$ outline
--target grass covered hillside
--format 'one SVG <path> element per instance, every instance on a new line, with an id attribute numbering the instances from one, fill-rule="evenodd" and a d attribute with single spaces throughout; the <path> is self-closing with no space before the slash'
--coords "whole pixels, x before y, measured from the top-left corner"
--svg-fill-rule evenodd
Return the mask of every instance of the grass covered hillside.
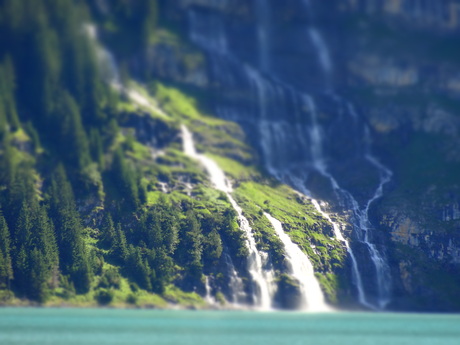
<path id="1" fill-rule="evenodd" d="M 105 17 L 94 11 L 93 1 L 51 0 L 0 0 L 0 304 L 11 304 L 145 306 L 166 308 L 172 304 L 198 308 L 206 307 L 206 282 L 211 280 L 213 299 L 224 306 L 229 299 L 228 259 L 232 261 L 248 290 L 247 251 L 244 233 L 240 229 L 236 214 L 225 194 L 213 188 L 204 169 L 183 153 L 180 126 L 185 125 L 193 132 L 197 148 L 216 161 L 233 182 L 235 196 L 254 229 L 258 247 L 269 254 L 276 271 L 276 279 L 288 287 L 295 283 L 282 273 L 286 271 L 283 246 L 263 214 L 268 212 L 284 223 L 286 230 L 310 257 L 329 301 L 336 304 L 351 297 L 345 267 L 346 250 L 333 237 L 331 226 L 315 210 L 308 200 L 268 177 L 259 166 L 257 157 L 238 124 L 218 119 L 207 113 L 203 98 L 149 76 L 145 77 L 143 86 L 135 83 L 129 75 L 128 52 L 166 38 L 176 37 L 169 27 L 157 27 L 158 9 L 155 1 L 136 2 L 114 1 Z M 120 61 L 123 90 L 107 83 L 107 70 L 101 62 L 100 50 L 85 28 L 88 23 L 96 23 L 109 33 L 105 40 Z"/>

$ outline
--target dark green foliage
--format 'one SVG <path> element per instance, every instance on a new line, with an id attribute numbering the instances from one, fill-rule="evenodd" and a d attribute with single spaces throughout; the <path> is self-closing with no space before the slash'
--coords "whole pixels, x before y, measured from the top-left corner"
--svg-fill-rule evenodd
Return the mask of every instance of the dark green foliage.
<path id="1" fill-rule="evenodd" d="M 110 16 L 112 21 L 117 26 L 117 30 L 114 30 L 109 38 L 110 45 L 114 47 L 119 55 L 125 56 L 130 54 L 133 51 L 137 51 L 145 49 L 148 44 L 156 26 L 158 13 L 157 4 L 157 0 L 133 1 L 115 0 L 111 2 L 111 12 Z"/>
<path id="2" fill-rule="evenodd" d="M 153 291 L 159 293 L 163 293 L 166 284 L 171 282 L 172 274 L 173 274 L 174 262 L 172 258 L 167 253 L 164 247 L 157 250 L 154 257 L 152 262 L 155 270 L 152 276 L 152 287 Z"/>
<path id="3" fill-rule="evenodd" d="M 0 212 L 0 289 L 10 287 L 10 282 L 13 278 L 13 274 L 11 257 L 10 250 L 10 236 L 7 224 L 5 220 L 1 211 Z"/>
<path id="4" fill-rule="evenodd" d="M 176 249 L 178 241 L 178 218 L 180 211 L 176 206 L 170 205 L 164 196 L 162 196 L 154 206 L 145 213 L 142 220 L 143 226 L 144 238 L 143 238 L 150 247 L 157 249 L 163 247 L 168 255 L 173 255 Z"/>
<path id="5" fill-rule="evenodd" d="M 134 171 L 126 160 L 120 148 L 115 152 L 110 172 L 110 177 L 115 190 L 113 194 L 116 195 L 119 200 L 118 205 L 120 210 L 124 209 L 133 211 L 136 210 L 139 205 L 139 197 L 138 192 L 137 179 Z"/>
<path id="6" fill-rule="evenodd" d="M 223 252 L 222 240 L 219 232 L 226 226 L 223 224 L 224 218 L 221 214 L 217 213 L 200 214 L 200 219 L 201 227 L 203 231 L 203 261 L 210 267 L 216 264 Z"/>
<path id="7" fill-rule="evenodd" d="M 64 298 L 69 298 L 75 295 L 76 292 L 73 283 L 69 280 L 68 276 L 61 275 L 60 278 L 59 284 L 63 291 L 62 296 Z"/>
<path id="8" fill-rule="evenodd" d="M 14 96 L 15 86 L 15 75 L 12 61 L 9 56 L 4 59 L 5 60 L 0 62 L 0 137 L 6 129 L 7 125 L 11 131 L 17 130 L 20 126 L 19 120 L 16 107 L 16 101 Z"/>
<path id="9" fill-rule="evenodd" d="M 212 264 L 218 261 L 217 260 L 221 257 L 223 249 L 222 245 L 222 241 L 220 236 L 218 232 L 214 229 L 204 238 L 204 261 Z"/>
<path id="10" fill-rule="evenodd" d="M 126 303 L 130 304 L 134 304 L 133 305 L 137 303 L 138 299 L 138 297 L 134 294 L 129 294 L 126 299 Z"/>
<path id="11" fill-rule="evenodd" d="M 119 262 L 122 263 L 126 262 L 127 259 L 129 254 L 128 251 L 126 238 L 125 234 L 122 230 L 121 224 L 119 223 L 118 222 L 115 232 L 115 236 L 114 241 L 111 247 L 110 253 L 113 258 Z"/>
<path id="12" fill-rule="evenodd" d="M 102 289 L 100 289 L 96 295 L 96 299 L 100 305 L 106 305 L 110 303 L 113 299 L 113 295 L 114 295 L 112 290 Z"/>
<path id="13" fill-rule="evenodd" d="M 116 235 L 115 232 L 114 224 L 111 216 L 109 212 L 105 212 L 104 215 L 101 226 L 101 229 L 100 242 L 102 246 L 109 248 L 114 244 Z"/>
<path id="14" fill-rule="evenodd" d="M 238 226 L 238 224 L 235 219 L 236 217 L 236 212 L 232 209 L 227 209 L 223 215 L 223 225 L 222 229 L 224 238 L 225 238 L 231 247 L 232 252 L 236 253 L 239 259 L 246 258 L 249 253 L 245 243 L 246 240 L 245 235 Z"/>
<path id="15" fill-rule="evenodd" d="M 129 270 L 129 275 L 139 286 L 141 288 L 151 291 L 152 287 L 151 278 L 155 274 L 150 268 L 147 261 L 143 257 L 142 253 L 142 249 L 138 247 L 130 246 L 127 267 Z"/>
<path id="16" fill-rule="evenodd" d="M 38 153 L 39 149 L 41 146 L 40 138 L 39 135 L 32 122 L 29 121 L 23 125 L 24 129 L 28 135 L 31 139 L 33 146 L 33 151 L 36 155 Z"/>
<path id="17" fill-rule="evenodd" d="M 94 249 L 90 250 L 89 257 L 89 261 L 91 268 L 92 272 L 97 276 L 102 274 L 103 270 L 104 262 L 104 258 L 97 249 L 93 248 Z"/>
<path id="18" fill-rule="evenodd" d="M 100 281 L 98 286 L 104 288 L 119 288 L 120 286 L 121 281 L 121 277 L 117 270 L 113 268 L 109 268 L 111 269 L 106 270 L 101 277 Z"/>
<path id="19" fill-rule="evenodd" d="M 90 130 L 89 140 L 90 144 L 90 150 L 92 159 L 99 164 L 99 169 L 103 170 L 105 166 L 104 154 L 104 150 L 102 137 L 98 128 L 92 127 Z"/>
<path id="20" fill-rule="evenodd" d="M 13 267 L 15 275 L 14 284 L 19 293 L 29 298 L 39 301 L 44 301 L 50 288 L 56 284 L 58 274 L 59 260 L 53 226 L 47 215 L 45 208 L 32 199 L 31 201 L 24 201 L 16 224 L 14 228 L 13 254 Z"/>
<path id="21" fill-rule="evenodd" d="M 189 209 L 186 213 L 181 225 L 181 239 L 179 243 L 179 260 L 182 264 L 182 265 L 188 269 L 191 275 L 197 278 L 200 277 L 203 267 L 202 261 L 203 243 L 203 237 L 200 223 L 199 223 L 193 210 Z"/>
<path id="22" fill-rule="evenodd" d="M 191 278 L 192 283 L 198 286 L 205 264 L 208 271 L 218 264 L 223 251 L 222 238 L 227 241 L 240 258 L 245 254 L 244 238 L 236 223 L 235 213 L 212 208 L 203 213 L 203 208 L 192 204 L 190 198 L 183 202 L 164 194 L 153 204 L 151 194 L 157 173 L 153 162 L 140 162 L 135 154 L 140 144 L 132 133 L 124 137 L 127 118 L 136 114 L 118 110 L 121 97 L 106 83 L 107 71 L 101 69 L 94 43 L 86 31 L 84 24 L 99 20 L 113 29 L 100 36 L 110 43 L 128 79 L 128 54 L 146 48 L 152 40 L 157 20 L 157 0 L 135 1 L 118 0 L 107 2 L 111 13 L 90 18 L 98 12 L 94 1 L 54 0 L 0 0 L 0 204 L 4 214 L 0 214 L 0 289 L 8 289 L 21 297 L 45 303 L 51 295 L 66 299 L 89 291 L 100 282 L 95 295 L 99 304 L 109 304 L 113 298 L 113 291 L 120 288 L 122 276 L 128 279 L 133 290 L 141 289 L 162 294 L 168 285 L 175 282 L 178 276 Z M 158 120 L 159 128 L 168 128 L 173 138 L 176 130 Z M 127 303 L 136 303 L 135 297 Z"/>
<path id="23" fill-rule="evenodd" d="M 59 135 L 55 136 L 56 142 L 55 144 L 58 149 L 60 155 L 67 165 L 77 169 L 78 172 L 82 171 L 84 167 L 88 165 L 91 160 L 89 152 L 88 141 L 85 130 L 84 130 L 78 106 L 72 96 L 67 92 L 62 92 L 57 94 L 56 105 L 52 114 L 53 118 L 53 122 L 56 126 L 56 131 Z"/>
<path id="24" fill-rule="evenodd" d="M 77 211 L 71 186 L 67 179 L 65 171 L 61 164 L 53 174 L 49 193 L 50 195 L 50 214 L 55 224 L 61 264 L 61 268 L 64 274 L 68 274 L 78 293 L 88 291 L 90 284 L 92 271 L 89 264 L 88 255 L 84 240 L 82 236 L 82 226 L 80 217 Z"/>

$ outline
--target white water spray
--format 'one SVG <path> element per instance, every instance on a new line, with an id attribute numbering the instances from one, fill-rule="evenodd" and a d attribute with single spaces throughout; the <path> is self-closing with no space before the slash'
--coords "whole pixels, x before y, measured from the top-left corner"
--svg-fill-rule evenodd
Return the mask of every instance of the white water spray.
<path id="1" fill-rule="evenodd" d="M 236 270 L 232 260 L 229 254 L 227 249 L 224 249 L 223 256 L 226 266 L 228 267 L 229 289 L 231 293 L 231 301 L 234 306 L 239 306 L 245 303 L 247 298 L 244 288 L 244 284 L 242 278 L 238 274 Z"/>
<path id="2" fill-rule="evenodd" d="M 265 217 L 269 220 L 279 238 L 283 242 L 287 260 L 290 267 L 290 275 L 299 282 L 299 286 L 301 295 L 301 301 L 297 309 L 315 312 L 322 312 L 331 310 L 325 302 L 323 293 L 320 287 L 319 283 L 314 274 L 313 266 L 308 257 L 291 239 L 284 231 L 281 222 L 273 217 L 269 213 L 264 213 Z"/>
<path id="3" fill-rule="evenodd" d="M 135 87 L 127 86 L 122 83 L 115 58 L 106 48 L 102 46 L 98 40 L 97 28 L 92 24 L 84 24 L 84 30 L 93 43 L 95 48 L 97 58 L 102 76 L 111 87 L 122 94 L 126 95 L 128 98 L 140 107 L 145 109 L 145 110 L 153 112 L 164 117 L 169 117 L 158 105 L 154 100 L 145 95 Z"/>
<path id="4" fill-rule="evenodd" d="M 194 145 L 192 133 L 183 125 L 181 127 L 183 142 L 183 148 L 185 153 L 192 158 L 198 160 L 205 168 L 214 187 L 219 190 L 225 193 L 231 204 L 237 213 L 240 227 L 245 233 L 247 239 L 246 244 L 249 250 L 248 265 L 248 269 L 255 286 L 256 293 L 254 295 L 255 301 L 255 305 L 262 310 L 270 310 L 272 306 L 272 300 L 276 286 L 274 282 L 274 274 L 272 270 L 264 269 L 262 254 L 258 251 L 252 231 L 248 221 L 244 216 L 241 208 L 236 202 L 230 193 L 232 192 L 232 187 L 230 183 L 226 178 L 224 173 L 214 161 L 202 154 L 197 153 Z"/>
<path id="5" fill-rule="evenodd" d="M 328 77 L 332 72 L 333 66 L 331 58 L 329 52 L 322 36 L 316 28 L 312 27 L 307 30 L 311 41 L 315 47 L 318 53 L 319 61 L 320 65 Z"/>
<path id="6" fill-rule="evenodd" d="M 214 306 L 216 305 L 216 301 L 212 294 L 212 291 L 209 280 L 209 276 L 205 276 L 205 292 L 206 292 L 204 300 L 208 303 L 209 306 Z"/>

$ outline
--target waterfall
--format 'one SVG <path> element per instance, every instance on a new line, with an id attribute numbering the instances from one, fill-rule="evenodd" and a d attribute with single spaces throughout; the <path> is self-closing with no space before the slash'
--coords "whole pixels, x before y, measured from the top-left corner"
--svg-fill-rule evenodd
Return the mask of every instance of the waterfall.
<path id="1" fill-rule="evenodd" d="M 133 87 L 127 87 L 121 83 L 117 66 L 115 59 L 111 53 L 100 44 L 97 37 L 97 31 L 95 26 L 87 23 L 84 27 L 85 32 L 91 39 L 95 46 L 96 54 L 100 67 L 103 72 L 103 78 L 117 91 L 125 95 L 136 104 L 141 107 L 164 117 L 169 117 L 158 105 L 155 100 L 144 94 L 139 88 Z M 223 256 L 227 271 L 229 281 L 230 301 L 234 307 L 242 305 L 247 299 L 242 278 L 238 274 L 226 247 L 224 249 Z M 225 177 L 221 171 L 219 175 L 219 169 L 213 169 L 213 183 L 217 189 L 224 190 L 226 187 Z M 212 295 L 208 277 L 206 275 L 206 280 L 205 284 L 206 292 L 205 300 L 211 305 L 216 305 L 216 300 Z M 198 156 L 192 142 L 187 145 L 184 144 L 184 149 L 186 153 L 194 157 Z M 188 138 L 192 141 L 191 134 Z M 198 155 L 205 159 L 206 157 Z"/>
<path id="2" fill-rule="evenodd" d="M 324 40 L 318 30 L 313 27 L 308 28 L 308 33 L 311 41 L 317 50 L 318 52 L 318 56 L 320 65 L 327 76 L 332 73 L 332 61 L 328 50 Z"/>
<path id="3" fill-rule="evenodd" d="M 209 280 L 209 276 L 205 276 L 205 292 L 206 292 L 204 300 L 208 303 L 209 306 L 214 306 L 216 305 L 216 301 L 214 297 L 212 295 L 212 291 Z"/>
<path id="4" fill-rule="evenodd" d="M 328 135 L 327 127 L 318 119 L 317 96 L 311 95 L 299 88 L 295 88 L 271 71 L 272 37 L 276 28 L 270 26 L 272 11 L 267 0 L 254 0 L 257 20 L 255 31 L 257 54 L 257 66 L 251 66 L 232 51 L 231 41 L 228 37 L 226 24 L 216 13 L 231 2 L 215 0 L 212 11 L 198 11 L 199 5 L 189 10 L 190 39 L 205 50 L 211 62 L 211 71 L 214 79 L 222 90 L 239 90 L 238 94 L 247 94 L 245 107 L 238 107 L 235 101 L 217 105 L 219 114 L 233 121 L 238 121 L 245 125 L 251 122 L 259 141 L 267 170 L 280 180 L 289 184 L 310 198 L 312 194 L 305 185 L 308 175 L 315 171 L 328 180 L 342 208 L 353 212 L 351 219 L 356 240 L 367 248 L 368 252 L 364 258 L 357 258 L 350 243 L 345 239 L 338 224 L 323 210 L 324 204 L 312 198 L 312 203 L 320 214 L 332 224 L 336 238 L 344 244 L 351 261 L 352 278 L 357 291 L 358 302 L 370 308 L 384 309 L 391 299 L 391 273 L 384 254 L 375 243 L 372 233 L 373 227 L 369 220 L 369 211 L 374 202 L 382 196 L 384 186 L 390 181 L 392 174 L 371 152 L 369 131 L 365 130 L 363 159 L 374 168 L 379 176 L 378 185 L 369 199 L 360 205 L 350 192 L 340 186 L 340 176 L 333 176 L 327 149 Z M 266 268 L 266 259 L 263 252 L 258 251 L 250 226 L 241 209 L 231 195 L 232 188 L 222 171 L 214 161 L 196 152 L 191 134 L 183 126 L 184 152 L 201 162 L 206 169 L 215 188 L 224 192 L 237 213 L 240 226 L 247 236 L 247 246 L 249 250 L 248 267 L 253 283 L 255 305 L 263 309 L 270 309 L 276 285 L 273 271 Z M 85 25 L 86 34 L 94 41 L 102 75 L 113 88 L 124 94 L 139 106 L 162 116 L 167 116 L 158 106 L 155 101 L 134 87 L 122 85 L 115 58 L 97 42 L 97 31 L 93 25 Z M 317 54 L 317 59 L 327 85 L 334 68 L 330 52 L 322 33 L 310 23 L 303 32 Z M 243 282 L 236 271 L 228 253 L 224 257 L 228 267 L 232 302 L 239 305 L 245 300 Z M 360 261 L 369 258 L 375 268 L 375 282 L 378 287 L 375 302 L 363 286 L 371 279 L 360 272 Z M 298 276 L 299 270 L 292 268 L 291 274 L 300 282 L 305 296 L 319 292 L 313 284 L 304 284 Z M 354 124 L 358 126 L 358 116 L 351 104 L 347 103 L 345 116 L 350 116 Z M 300 267 L 304 256 L 288 255 L 292 267 Z M 332 102 L 340 103 L 339 97 L 327 89 Z M 306 298 L 305 305 L 314 309 L 312 300 L 320 301 L 322 299 Z M 300 0 L 307 11 L 311 12 L 310 0 Z M 256 102 L 247 101 L 252 96 Z"/>
<path id="5" fill-rule="evenodd" d="M 333 221 L 329 215 L 325 212 L 322 209 L 319 202 L 315 199 L 311 199 L 312 203 L 317 211 L 332 225 L 335 236 L 338 240 L 344 243 L 348 254 L 350 257 L 352 264 L 352 279 L 357 289 L 358 293 L 358 299 L 361 304 L 370 308 L 375 309 L 372 305 L 368 303 L 365 297 L 363 285 L 356 258 L 350 246 L 348 241 L 344 238 L 341 232 L 340 227 L 338 223 Z"/>
<path id="6" fill-rule="evenodd" d="M 380 162 L 377 158 L 373 156 L 370 150 L 370 136 L 368 128 L 366 126 L 366 137 L 369 139 L 365 141 L 367 142 L 365 158 L 379 171 L 379 184 L 373 196 L 368 201 L 362 214 L 361 220 L 361 228 L 364 229 L 364 235 L 363 240 L 367 245 L 371 253 L 371 257 L 376 269 L 378 285 L 379 297 L 378 303 L 380 309 L 384 309 L 391 300 L 391 288 L 392 282 L 390 269 L 387 263 L 374 244 L 370 242 L 369 235 L 370 230 L 369 211 L 371 204 L 381 197 L 382 197 L 384 185 L 391 181 L 392 172 Z"/>
<path id="7" fill-rule="evenodd" d="M 336 238 L 344 244 L 351 262 L 352 279 L 357 291 L 358 302 L 370 308 L 384 309 L 391 298 L 391 274 L 384 254 L 377 246 L 372 236 L 373 228 L 369 220 L 369 209 L 376 200 L 382 196 L 384 187 L 391 177 L 391 172 L 376 159 L 372 154 L 358 116 L 351 104 L 343 100 L 332 91 L 331 79 L 334 69 L 332 57 L 322 33 L 314 25 L 312 0 L 298 0 L 309 19 L 303 30 L 303 35 L 315 52 L 326 85 L 325 94 L 320 96 L 308 94 L 303 89 L 294 87 L 288 82 L 271 69 L 272 37 L 276 37 L 276 27 L 271 25 L 270 16 L 276 13 L 273 2 L 265 0 L 256 0 L 252 3 L 256 13 L 257 22 L 254 28 L 255 50 L 257 66 L 251 65 L 233 47 L 229 38 L 231 27 L 227 27 L 220 11 L 197 11 L 191 8 L 190 39 L 205 50 L 210 60 L 212 73 L 211 80 L 215 80 L 222 93 L 222 99 L 216 107 L 222 117 L 238 122 L 257 136 L 260 150 L 267 170 L 281 181 L 289 184 L 306 196 L 313 196 L 306 184 L 311 173 L 316 172 L 328 180 L 341 208 L 346 212 L 351 211 L 350 221 L 353 226 L 354 242 L 350 243 L 343 235 L 340 228 L 323 209 L 325 204 L 312 199 L 315 208 L 333 227 Z M 374 170 L 380 178 L 375 190 L 369 193 L 370 199 L 358 202 L 352 194 L 341 186 L 341 176 L 334 176 L 330 165 L 336 164 L 329 155 L 331 123 L 325 124 L 319 119 L 317 106 L 319 97 L 328 99 L 329 107 L 337 106 L 338 120 L 348 127 L 337 125 L 343 131 L 353 131 L 349 136 L 354 144 L 353 154 L 359 157 L 359 162 Z M 361 262 L 370 261 L 375 269 L 375 275 L 362 274 Z M 248 98 L 226 99 L 226 94 L 238 95 L 245 90 L 255 101 L 246 103 Z M 362 257 L 356 257 L 352 247 L 358 244 L 367 248 Z M 364 288 L 371 282 L 377 286 L 376 297 Z M 282 2 L 276 2 L 276 6 L 280 6 Z M 204 17 L 198 20 L 197 16 Z"/>
<path id="8" fill-rule="evenodd" d="M 247 299 L 242 278 L 239 276 L 236 270 L 227 248 L 224 248 L 223 254 L 224 261 L 228 269 L 227 273 L 229 280 L 229 287 L 231 294 L 231 302 L 234 306 L 238 306 L 243 304 Z"/>
<path id="9" fill-rule="evenodd" d="M 97 29 L 93 24 L 85 24 L 83 28 L 85 32 L 92 41 L 95 48 L 96 56 L 103 79 L 114 89 L 122 94 L 126 95 L 129 99 L 139 106 L 158 115 L 165 117 L 169 117 L 157 104 L 154 99 L 152 99 L 145 95 L 135 87 L 123 85 L 119 73 L 116 61 L 112 53 L 100 44 L 98 40 Z"/>
<path id="10" fill-rule="evenodd" d="M 254 288 L 255 292 L 254 297 L 256 306 L 262 310 L 267 310 L 271 309 L 273 296 L 276 288 L 274 281 L 274 272 L 269 269 L 264 269 L 264 259 L 261 253 L 258 251 L 252 230 L 247 219 L 243 214 L 243 211 L 231 195 L 232 187 L 230 183 L 226 178 L 224 173 L 214 161 L 202 154 L 197 153 L 194 145 L 192 133 L 183 125 L 181 127 L 183 142 L 183 147 L 185 154 L 198 161 L 202 164 L 208 173 L 211 182 L 216 189 L 225 193 L 232 206 L 237 213 L 241 230 L 243 230 L 246 236 L 246 245 L 249 251 L 248 262 L 248 269 L 254 284 Z"/>
<path id="11" fill-rule="evenodd" d="M 257 36 L 259 44 L 259 63 L 261 67 L 264 71 L 269 69 L 269 52 L 270 48 L 269 46 L 270 42 L 269 37 L 270 34 L 269 29 L 269 24 L 270 20 L 269 15 L 269 6 L 267 6 L 267 2 L 264 0 L 255 0 L 256 13 L 258 17 L 258 21 Z"/>
<path id="12" fill-rule="evenodd" d="M 366 297 L 357 261 L 352 249 L 341 233 L 339 226 L 332 221 L 329 215 L 322 211 L 320 204 L 316 200 L 312 201 L 315 207 L 333 226 L 336 238 L 345 243 L 347 250 L 352 262 L 352 270 L 353 280 L 356 286 L 358 293 L 358 299 L 361 304 L 374 309 L 384 309 L 390 300 L 391 282 L 390 271 L 385 259 L 374 244 L 370 242 L 369 233 L 371 230 L 368 215 L 371 204 L 383 195 L 383 186 L 390 181 L 392 173 L 385 167 L 374 157 L 370 154 L 369 135 L 368 129 L 365 130 L 365 158 L 378 169 L 380 177 L 379 184 L 373 195 L 366 203 L 364 209 L 360 208 L 357 202 L 350 193 L 340 187 L 335 178 L 328 172 L 324 163 L 325 159 L 322 148 L 322 136 L 321 129 L 318 124 L 317 113 L 313 100 L 309 97 L 305 95 L 305 101 L 310 106 L 312 120 L 311 121 L 310 135 L 311 139 L 311 154 L 314 166 L 316 170 L 329 179 L 332 187 L 343 204 L 351 206 L 354 215 L 357 219 L 355 225 L 358 235 L 358 239 L 364 243 L 369 250 L 371 259 L 375 267 L 376 273 L 376 281 L 378 292 L 377 304 L 372 304 Z M 352 107 L 350 107 L 352 118 L 357 117 Z"/>
<path id="13" fill-rule="evenodd" d="M 90 39 L 94 45 L 95 52 L 102 78 L 116 90 L 121 90 L 122 86 L 121 80 L 115 59 L 111 53 L 101 45 L 98 39 L 98 35 L 96 26 L 90 23 L 86 23 L 82 26 L 85 33 Z"/>
<path id="14" fill-rule="evenodd" d="M 315 276 L 313 267 L 308 257 L 291 239 L 284 231 L 281 222 L 273 217 L 269 214 L 264 212 L 265 217 L 269 220 L 283 244 L 286 254 L 286 258 L 289 265 L 290 275 L 299 282 L 301 297 L 301 302 L 297 309 L 317 312 L 320 311 L 327 311 L 331 309 L 326 305 L 323 294 L 318 281 Z"/>

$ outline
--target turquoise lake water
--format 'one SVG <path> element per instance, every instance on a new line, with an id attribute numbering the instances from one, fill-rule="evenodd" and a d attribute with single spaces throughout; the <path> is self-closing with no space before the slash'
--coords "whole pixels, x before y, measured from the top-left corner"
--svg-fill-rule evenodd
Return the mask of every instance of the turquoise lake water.
<path id="1" fill-rule="evenodd" d="M 460 345 L 460 315 L 361 313 L 308 314 L 285 312 L 262 313 L 254 312 L 214 311 L 165 311 L 143 310 L 85 309 L 0 308 L 0 345 L 26 345 L 30 344 L 57 345 L 153 344 L 158 345 L 249 345 L 301 345 L 306 344 L 323 345 L 377 345 L 381 344 L 396 345 L 422 345 L 429 344 Z"/>

